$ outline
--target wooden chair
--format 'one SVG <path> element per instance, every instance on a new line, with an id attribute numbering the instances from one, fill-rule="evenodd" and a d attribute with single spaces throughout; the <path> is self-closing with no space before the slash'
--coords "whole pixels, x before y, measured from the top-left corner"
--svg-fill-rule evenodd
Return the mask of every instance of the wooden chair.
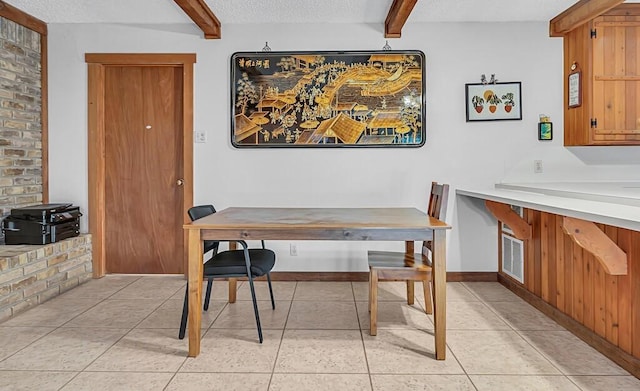
<path id="1" fill-rule="evenodd" d="M 427 314 L 433 313 L 433 298 L 431 292 L 432 269 L 429 254 L 431 250 L 432 241 L 428 239 L 423 241 L 421 253 L 413 253 L 413 242 L 406 242 L 406 252 L 368 251 L 369 277 L 369 300 L 370 322 L 370 334 L 373 336 L 377 334 L 377 301 L 378 281 L 407 281 L 407 301 L 410 306 L 414 303 L 414 281 L 422 281 L 425 301 L 425 309 Z M 448 197 L 449 185 L 432 182 L 428 210 L 428 215 L 441 220 L 445 219 Z"/>

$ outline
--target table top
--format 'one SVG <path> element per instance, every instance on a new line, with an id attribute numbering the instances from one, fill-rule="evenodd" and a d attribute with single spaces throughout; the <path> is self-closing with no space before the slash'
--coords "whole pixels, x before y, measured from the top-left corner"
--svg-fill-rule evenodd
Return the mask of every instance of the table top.
<path id="1" fill-rule="evenodd" d="M 447 229 L 451 227 L 440 220 L 429 217 L 423 212 L 415 208 L 272 208 L 250 207 L 231 207 L 188 224 L 184 225 L 184 229 L 219 229 L 242 228 L 246 229 L 255 228 L 290 228 L 294 226 L 298 228 L 350 228 L 387 229 L 400 228 L 431 229 Z"/>
<path id="2" fill-rule="evenodd" d="M 235 240 L 239 239 L 252 240 L 294 240 L 356 240 L 361 241 L 376 240 L 387 241 L 404 240 L 429 240 L 433 231 L 448 229 L 452 227 L 441 221 L 430 217 L 416 208 L 272 208 L 232 207 L 197 220 L 183 227 L 188 230 L 200 229 L 202 240 Z"/>

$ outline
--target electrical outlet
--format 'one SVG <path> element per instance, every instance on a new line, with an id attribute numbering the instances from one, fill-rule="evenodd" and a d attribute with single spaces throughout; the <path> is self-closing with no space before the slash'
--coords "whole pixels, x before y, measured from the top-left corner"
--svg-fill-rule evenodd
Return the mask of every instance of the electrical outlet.
<path id="1" fill-rule="evenodd" d="M 290 255 L 293 256 L 297 256 L 298 254 L 297 249 L 297 245 L 293 243 L 290 243 Z"/>
<path id="2" fill-rule="evenodd" d="M 541 160 L 534 160 L 533 164 L 534 168 L 534 173 L 543 173 L 543 161 Z"/>
<path id="3" fill-rule="evenodd" d="M 207 136 L 206 132 L 201 131 L 197 131 L 196 130 L 194 139 L 195 143 L 205 143 L 207 140 Z"/>

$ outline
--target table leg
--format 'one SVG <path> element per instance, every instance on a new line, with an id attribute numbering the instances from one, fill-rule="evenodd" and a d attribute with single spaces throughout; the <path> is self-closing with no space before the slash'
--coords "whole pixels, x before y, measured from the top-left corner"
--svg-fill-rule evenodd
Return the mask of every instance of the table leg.
<path id="1" fill-rule="evenodd" d="M 433 233 L 432 264 L 433 270 L 434 308 L 433 309 L 434 314 L 435 332 L 435 354 L 437 360 L 444 360 L 446 352 L 446 235 L 446 231 L 442 229 L 435 229 Z"/>
<path id="2" fill-rule="evenodd" d="M 200 353 L 201 319 L 202 287 L 203 273 L 203 244 L 199 229 L 190 229 L 188 236 L 188 282 L 189 286 L 188 293 L 188 321 L 189 357 L 195 357 Z"/>
<path id="3" fill-rule="evenodd" d="M 229 291 L 228 294 L 229 298 L 228 299 L 229 303 L 235 303 L 237 298 L 237 278 L 229 278 L 228 281 L 228 287 Z M 237 243 L 235 242 L 229 242 L 229 250 L 236 250 L 237 248 Z"/>
<path id="4" fill-rule="evenodd" d="M 229 278 L 228 282 L 229 294 L 229 303 L 234 303 L 236 302 L 237 294 L 237 278 Z"/>
<path id="5" fill-rule="evenodd" d="M 414 281 L 412 280 L 406 280 L 407 301 L 408 305 L 413 305 L 415 296 L 414 289 Z M 414 241 L 405 241 L 405 254 L 410 255 L 414 254 Z"/>

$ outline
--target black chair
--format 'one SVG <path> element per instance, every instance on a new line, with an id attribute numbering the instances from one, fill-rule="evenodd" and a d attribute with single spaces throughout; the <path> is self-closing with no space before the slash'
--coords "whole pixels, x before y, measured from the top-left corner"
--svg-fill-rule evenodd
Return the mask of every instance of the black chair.
<path id="1" fill-rule="evenodd" d="M 245 241 L 232 241 L 238 243 L 244 248 L 240 250 L 231 250 L 218 252 L 219 241 L 204 240 L 204 253 L 212 251 L 211 257 L 203 265 L 203 278 L 209 279 L 205 296 L 204 311 L 208 310 L 213 280 L 215 278 L 247 277 L 249 281 L 260 344 L 263 339 L 254 285 L 254 278 L 266 275 L 271 298 L 272 308 L 275 309 L 275 304 L 270 276 L 270 272 L 275 265 L 275 253 L 271 250 L 265 248 L 264 241 L 262 241 L 262 248 L 256 249 L 249 249 Z M 211 205 L 192 206 L 188 211 L 189 217 L 193 221 L 215 213 L 215 208 Z M 179 334 L 179 338 L 183 339 L 185 335 L 188 313 L 188 285 L 187 283 Z"/>

